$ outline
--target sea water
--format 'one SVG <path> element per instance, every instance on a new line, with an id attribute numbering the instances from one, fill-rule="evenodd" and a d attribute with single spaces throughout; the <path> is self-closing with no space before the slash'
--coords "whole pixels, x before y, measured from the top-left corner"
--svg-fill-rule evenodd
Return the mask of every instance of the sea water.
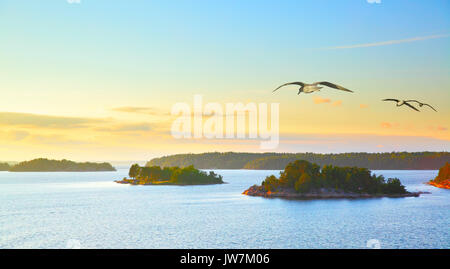
<path id="1" fill-rule="evenodd" d="M 127 170 L 122 169 L 115 172 L 82 172 L 22 173 L 0 172 L 0 248 L 363 248 L 370 247 L 393 248 L 450 248 L 450 191 L 423 184 L 437 175 L 437 171 L 373 171 L 386 177 L 398 177 L 409 191 L 427 191 L 432 193 L 410 198 L 383 198 L 367 199 L 305 200 L 299 201 L 246 196 L 241 193 L 253 184 L 260 184 L 265 177 L 272 174 L 278 175 L 279 171 L 255 170 L 213 170 L 224 177 L 226 184 L 202 186 L 134 186 L 118 184 L 113 182 L 126 176 Z"/>

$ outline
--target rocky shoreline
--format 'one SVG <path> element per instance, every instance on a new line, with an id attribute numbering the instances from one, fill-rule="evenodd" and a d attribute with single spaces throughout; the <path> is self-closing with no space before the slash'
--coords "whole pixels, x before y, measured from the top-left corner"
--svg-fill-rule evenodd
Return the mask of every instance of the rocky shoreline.
<path id="1" fill-rule="evenodd" d="M 450 189 L 450 180 L 446 181 L 448 182 L 441 183 L 437 183 L 432 181 L 428 182 L 428 184 L 438 188 L 446 189 Z"/>
<path id="2" fill-rule="evenodd" d="M 145 186 L 150 185 L 160 185 L 181 186 L 185 186 L 204 185 L 209 185 L 226 184 L 225 182 L 221 183 L 210 183 L 204 184 L 200 183 L 194 184 L 179 184 L 167 181 L 156 181 L 152 183 L 146 182 L 148 183 L 140 183 L 139 181 L 130 179 L 125 179 L 121 180 L 117 180 L 113 182 L 120 184 L 139 185 Z"/>
<path id="3" fill-rule="evenodd" d="M 351 199 L 372 198 L 376 198 L 387 197 L 391 198 L 414 197 L 418 197 L 422 194 L 429 194 L 429 192 L 410 192 L 403 194 L 378 194 L 356 193 L 352 193 L 341 191 L 330 190 L 322 189 L 316 192 L 304 193 L 304 194 L 295 192 L 295 190 L 291 189 L 281 189 L 275 192 L 271 192 L 264 189 L 263 187 L 254 185 L 242 193 L 245 195 L 252 196 L 256 196 L 268 198 L 299 199 L 297 200 L 308 199 Z"/>

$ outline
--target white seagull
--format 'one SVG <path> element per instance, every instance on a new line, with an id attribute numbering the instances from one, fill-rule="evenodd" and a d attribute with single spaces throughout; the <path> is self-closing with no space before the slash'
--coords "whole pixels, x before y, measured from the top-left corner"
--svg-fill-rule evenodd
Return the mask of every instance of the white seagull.
<path id="1" fill-rule="evenodd" d="M 300 86 L 298 93 L 299 95 L 301 92 L 306 93 L 312 93 L 316 91 L 320 91 L 323 87 L 320 87 L 316 85 L 321 85 L 348 92 L 354 92 L 336 84 L 324 81 L 322 82 L 317 82 L 310 84 L 305 83 L 301 82 L 293 82 L 284 84 L 280 86 L 273 91 L 274 92 L 281 88 L 282 87 L 289 85 L 296 85 Z"/>
<path id="2" fill-rule="evenodd" d="M 405 105 L 415 110 L 416 111 L 420 112 L 417 108 L 407 102 L 409 102 L 409 99 L 408 101 L 395 99 L 384 99 L 381 101 L 392 101 L 397 103 L 396 106 L 399 107 L 403 105 Z"/>

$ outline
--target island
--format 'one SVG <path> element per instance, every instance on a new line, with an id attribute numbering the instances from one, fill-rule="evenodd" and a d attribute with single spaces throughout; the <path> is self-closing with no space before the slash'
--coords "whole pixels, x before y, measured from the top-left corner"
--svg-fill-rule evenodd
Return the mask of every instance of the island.
<path id="1" fill-rule="evenodd" d="M 107 163 L 80 162 L 76 162 L 68 160 L 51 160 L 42 158 L 21 162 L 17 164 L 10 167 L 8 171 L 13 172 L 89 172 L 112 171 L 117 171 L 111 164 Z"/>
<path id="2" fill-rule="evenodd" d="M 423 192 L 408 192 L 398 178 L 391 178 L 386 180 L 383 176 L 372 175 L 369 170 L 365 168 L 349 167 L 340 167 L 329 165 L 323 167 L 303 160 L 297 160 L 287 165 L 278 178 L 273 175 L 267 177 L 260 186 L 255 185 L 246 190 L 243 194 L 251 196 L 260 196 L 270 198 L 301 199 L 322 199 L 345 198 L 364 198 L 387 197 L 418 197 Z"/>
<path id="3" fill-rule="evenodd" d="M 438 175 L 435 179 L 428 182 L 431 185 L 439 188 L 450 189 L 450 164 L 447 162 L 444 166 L 439 169 L 439 171 Z"/>
<path id="4" fill-rule="evenodd" d="M 166 167 L 162 168 L 158 166 L 142 167 L 137 164 L 133 164 L 129 170 L 129 177 L 115 182 L 123 184 L 140 185 L 200 185 L 223 184 L 222 176 L 215 174 L 212 170 L 208 173 L 196 169 L 192 166 L 182 168 L 178 167 Z"/>
<path id="5" fill-rule="evenodd" d="M 7 163 L 0 162 L 0 171 L 8 171 L 10 169 L 10 165 Z"/>
<path id="6" fill-rule="evenodd" d="M 296 160 L 305 160 L 322 166 L 326 165 L 341 166 L 355 166 L 372 170 L 437 170 L 447 162 L 450 162 L 450 152 L 397 152 L 375 153 L 366 153 L 362 152 L 350 153 L 325 154 L 315 153 L 276 153 L 272 152 L 260 153 L 236 152 L 208 152 L 197 154 L 180 154 L 165 156 L 152 159 L 145 166 L 162 166 L 160 167 L 173 166 L 184 167 L 192 165 L 198 169 L 241 169 L 264 170 L 282 170 L 290 163 Z"/>

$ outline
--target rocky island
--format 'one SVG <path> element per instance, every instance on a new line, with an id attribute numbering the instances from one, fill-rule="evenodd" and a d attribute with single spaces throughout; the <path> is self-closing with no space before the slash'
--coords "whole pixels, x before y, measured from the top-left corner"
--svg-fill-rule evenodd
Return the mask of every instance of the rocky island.
<path id="1" fill-rule="evenodd" d="M 211 171 L 208 173 L 196 169 L 192 166 L 182 168 L 178 167 L 162 167 L 158 166 L 142 167 L 137 164 L 135 164 L 130 167 L 129 173 L 129 177 L 115 182 L 123 184 L 140 185 L 200 185 L 223 184 L 222 176 L 218 175 Z"/>
<path id="2" fill-rule="evenodd" d="M 0 171 L 8 171 L 10 169 L 10 165 L 7 163 L 0 162 Z"/>
<path id="3" fill-rule="evenodd" d="M 111 171 L 117 171 L 111 164 L 107 163 L 103 163 L 83 162 L 79 163 L 63 159 L 64 160 L 52 160 L 42 158 L 29 161 L 21 162 L 13 166 L 9 167 L 8 171 L 13 172 L 88 172 Z"/>
<path id="4" fill-rule="evenodd" d="M 450 189 L 450 164 L 447 162 L 444 166 L 439 169 L 439 171 L 438 175 L 435 179 L 428 182 L 431 185 L 439 188 Z"/>
<path id="5" fill-rule="evenodd" d="M 339 167 L 327 165 L 322 168 L 318 165 L 302 160 L 298 160 L 288 164 L 278 178 L 273 175 L 266 178 L 260 186 L 255 185 L 246 190 L 243 194 L 251 196 L 260 196 L 270 198 L 301 199 L 325 199 L 348 198 L 352 199 L 359 198 L 394 197 L 417 197 L 423 192 L 408 192 L 398 178 L 391 178 L 387 180 L 382 176 L 372 175 L 370 171 L 365 168 L 349 167 Z"/>

